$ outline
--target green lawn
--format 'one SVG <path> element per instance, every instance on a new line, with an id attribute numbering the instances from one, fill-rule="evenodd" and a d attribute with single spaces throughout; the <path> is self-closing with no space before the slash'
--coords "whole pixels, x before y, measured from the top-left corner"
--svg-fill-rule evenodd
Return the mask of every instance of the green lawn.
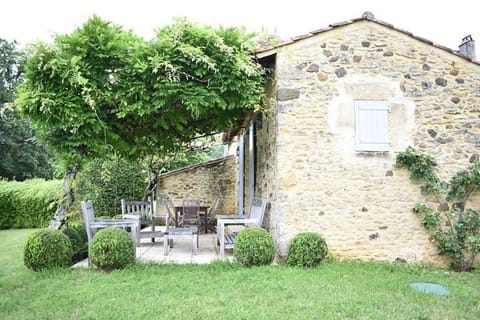
<path id="1" fill-rule="evenodd" d="M 0 233 L 0 319 L 480 319 L 480 272 L 459 274 L 437 269 L 414 266 L 394 266 L 386 264 L 352 262 L 346 263 L 332 262 L 311 270 L 296 269 L 284 267 L 241 268 L 235 265 L 220 263 L 205 266 L 189 265 L 137 265 L 122 271 L 107 273 L 94 270 L 57 270 L 40 273 L 33 272 L 23 267 L 22 256 L 23 241 L 31 230 L 7 230 Z M 415 281 L 437 282 L 449 288 L 450 296 L 443 297 L 411 291 L 408 284 Z"/>

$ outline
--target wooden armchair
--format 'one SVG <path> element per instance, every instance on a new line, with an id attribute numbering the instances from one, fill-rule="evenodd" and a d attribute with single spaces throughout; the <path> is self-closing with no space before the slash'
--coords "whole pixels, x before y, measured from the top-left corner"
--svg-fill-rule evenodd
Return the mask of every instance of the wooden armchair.
<path id="1" fill-rule="evenodd" d="M 150 199 L 146 201 L 128 201 L 124 199 L 121 199 L 122 217 L 128 219 L 140 219 L 141 225 L 148 225 L 149 228 L 145 229 L 140 228 L 138 238 L 139 236 L 139 241 L 143 238 L 151 238 L 151 242 L 155 242 L 155 238 L 163 237 L 163 231 L 159 229 L 159 226 L 156 226 L 155 218 L 153 212 L 153 207 L 152 202 Z"/>
<path id="2" fill-rule="evenodd" d="M 178 239 L 182 238 L 191 237 L 192 241 L 192 246 L 194 254 L 197 254 L 197 249 L 199 245 L 198 232 L 198 226 L 188 226 L 184 224 L 180 227 L 170 226 L 169 218 L 175 211 L 175 207 L 171 199 L 167 195 L 163 194 L 159 194 L 157 201 L 157 209 L 162 208 L 165 210 L 167 217 L 166 229 L 163 241 L 164 247 L 164 256 L 168 255 L 169 247 L 172 248 L 174 239 Z"/>
<path id="3" fill-rule="evenodd" d="M 194 199 L 184 199 L 183 202 L 182 214 L 180 218 L 179 226 L 184 227 L 192 226 L 196 226 L 199 227 L 200 225 L 200 200 Z"/>
<path id="4" fill-rule="evenodd" d="M 81 205 L 82 213 L 86 228 L 88 242 L 88 246 L 89 264 L 90 266 L 90 249 L 92 240 L 98 229 L 109 227 L 130 228 L 130 234 L 135 245 L 139 243 L 139 239 L 138 235 L 140 228 L 140 218 L 120 219 L 96 219 L 94 214 L 94 210 L 92 201 L 81 201 Z"/>
<path id="5" fill-rule="evenodd" d="M 209 230 L 213 232 L 216 232 L 216 227 L 217 211 L 219 206 L 220 200 L 221 199 L 217 197 L 212 203 L 212 205 L 208 211 L 206 219 L 201 219 L 201 222 L 204 228 L 206 234 Z"/>
<path id="6" fill-rule="evenodd" d="M 262 226 L 265 213 L 266 209 L 267 201 L 263 199 L 256 200 L 252 200 L 249 213 L 246 217 L 232 216 L 231 218 L 223 216 L 217 219 L 217 233 L 218 241 L 220 245 L 220 254 L 223 258 L 225 249 L 232 249 L 234 246 L 234 242 L 237 235 L 240 229 L 236 228 L 233 232 L 232 230 L 227 230 L 229 225 L 239 225 L 245 227 L 260 227 Z"/>

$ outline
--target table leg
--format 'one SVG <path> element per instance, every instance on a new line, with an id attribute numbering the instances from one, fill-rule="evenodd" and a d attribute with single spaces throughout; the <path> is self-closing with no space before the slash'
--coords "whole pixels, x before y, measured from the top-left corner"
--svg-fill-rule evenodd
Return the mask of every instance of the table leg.
<path id="1" fill-rule="evenodd" d="M 152 230 L 153 234 L 152 232 L 153 235 L 155 231 L 155 220 L 156 219 L 152 218 Z M 152 243 L 156 242 L 155 241 L 155 239 L 153 236 L 151 239 Z"/>
<path id="2" fill-rule="evenodd" d="M 197 234 L 193 233 L 192 236 L 192 242 L 193 252 L 196 256 L 197 253 L 198 239 L 198 232 Z"/>
<path id="3" fill-rule="evenodd" d="M 164 256 L 167 256 L 168 254 L 168 249 L 169 243 L 168 245 L 169 241 L 168 234 L 165 234 L 164 237 Z"/>
<path id="4" fill-rule="evenodd" d="M 206 234 L 208 233 L 208 212 L 205 212 L 204 217 L 205 235 Z"/>

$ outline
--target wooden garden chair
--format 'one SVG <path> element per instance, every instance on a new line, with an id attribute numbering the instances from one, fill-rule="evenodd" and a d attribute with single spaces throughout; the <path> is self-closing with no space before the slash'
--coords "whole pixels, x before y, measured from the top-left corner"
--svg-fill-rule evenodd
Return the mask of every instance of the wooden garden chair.
<path id="1" fill-rule="evenodd" d="M 191 237 L 192 241 L 192 247 L 195 255 L 199 246 L 198 231 L 198 226 L 194 225 L 190 226 L 185 225 L 182 227 L 171 227 L 169 221 L 168 217 L 173 215 L 175 211 L 175 207 L 173 203 L 169 197 L 164 194 L 160 194 L 157 201 L 157 208 L 164 208 L 167 214 L 167 218 L 166 229 L 164 236 L 164 256 L 168 255 L 169 248 L 173 248 L 173 241 L 176 239 L 180 239 L 188 237 Z"/>
<path id="2" fill-rule="evenodd" d="M 184 227 L 192 226 L 196 226 L 199 227 L 201 222 L 200 221 L 200 200 L 196 199 L 184 199 L 183 201 L 182 210 L 182 214 L 180 218 L 179 226 Z"/>
<path id="3" fill-rule="evenodd" d="M 262 227 L 264 217 L 266 209 L 267 201 L 263 199 L 254 199 L 251 203 L 250 210 L 248 215 L 244 217 L 234 216 L 232 218 L 223 216 L 217 219 L 217 233 L 218 241 L 220 245 L 220 254 L 223 258 L 225 249 L 230 249 L 234 248 L 234 244 L 236 236 L 243 226 L 244 227 Z M 239 228 L 235 228 L 235 230 L 227 230 L 228 227 L 233 225 L 242 227 Z"/>
<path id="4" fill-rule="evenodd" d="M 163 237 L 164 233 L 156 223 L 156 219 L 153 213 L 153 205 L 151 200 L 149 199 L 146 201 L 128 201 L 124 199 L 121 199 L 122 217 L 126 219 L 140 219 L 141 227 L 138 237 L 139 237 L 139 241 L 143 238 L 150 238 L 151 242 L 155 242 L 155 238 Z M 142 228 L 143 226 L 147 226 L 147 228 Z"/>
<path id="5" fill-rule="evenodd" d="M 85 224 L 87 234 L 88 244 L 88 255 L 89 265 L 91 265 L 90 255 L 91 243 L 96 232 L 100 229 L 109 227 L 130 228 L 130 235 L 134 242 L 134 246 L 139 243 L 139 239 L 138 235 L 140 228 L 140 218 L 118 219 L 99 219 L 95 218 L 93 205 L 92 201 L 81 201 L 81 205 L 82 213 Z"/>
<path id="6" fill-rule="evenodd" d="M 219 206 L 220 200 L 221 199 L 217 197 L 212 203 L 212 204 L 209 210 L 208 210 L 206 219 L 201 219 L 201 222 L 204 228 L 205 232 L 206 233 L 207 233 L 209 229 L 211 232 L 216 232 L 216 227 L 217 211 Z"/>

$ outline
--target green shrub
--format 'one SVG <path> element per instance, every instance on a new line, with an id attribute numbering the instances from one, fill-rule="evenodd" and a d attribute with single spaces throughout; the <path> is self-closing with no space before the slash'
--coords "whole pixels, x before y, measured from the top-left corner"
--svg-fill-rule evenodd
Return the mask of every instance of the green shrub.
<path id="1" fill-rule="evenodd" d="M 0 181 L 0 229 L 19 228 L 40 228 L 47 227 L 55 212 L 58 202 L 62 195 L 62 181 L 58 180 L 51 180 L 47 181 L 40 179 L 34 179 L 21 182 L 14 181 L 10 182 Z"/>
<path id="2" fill-rule="evenodd" d="M 126 231 L 120 228 L 105 228 L 96 233 L 92 241 L 91 248 L 91 255 L 92 263 L 103 270 L 108 271 L 115 269 L 121 269 L 135 262 L 135 250 L 134 243 Z"/>
<path id="3" fill-rule="evenodd" d="M 273 262 L 275 255 L 275 248 L 272 235 L 266 230 L 261 228 L 246 228 L 240 231 L 235 240 L 234 252 L 234 256 L 239 263 L 243 266 L 250 266 L 267 265 Z"/>
<path id="4" fill-rule="evenodd" d="M 25 244 L 23 257 L 25 266 L 32 270 L 37 271 L 57 267 L 66 267 L 71 265 L 72 247 L 70 240 L 65 234 L 58 230 L 48 229 L 41 229 L 29 235 Z"/>
<path id="5" fill-rule="evenodd" d="M 75 263 L 84 259 L 88 257 L 88 240 L 86 230 L 84 224 L 75 224 L 71 225 L 66 225 L 61 231 L 71 240 L 73 254 L 72 255 L 72 263 Z"/>
<path id="6" fill-rule="evenodd" d="M 288 255 L 286 263 L 290 266 L 303 267 L 313 267 L 318 265 L 324 260 L 328 253 L 328 249 L 327 245 L 325 241 L 319 234 L 311 232 L 304 232 L 296 235 L 292 241 L 289 248 Z"/>
<path id="7" fill-rule="evenodd" d="M 148 175 L 139 161 L 131 162 L 124 159 L 119 159 L 114 156 L 107 159 L 97 159 L 93 161 L 83 170 L 78 174 L 75 187 L 77 199 L 87 199 L 92 200 L 95 205 L 95 212 L 96 216 L 103 216 L 112 217 L 121 213 L 121 208 L 120 203 L 121 199 L 141 199 L 143 196 Z"/>

